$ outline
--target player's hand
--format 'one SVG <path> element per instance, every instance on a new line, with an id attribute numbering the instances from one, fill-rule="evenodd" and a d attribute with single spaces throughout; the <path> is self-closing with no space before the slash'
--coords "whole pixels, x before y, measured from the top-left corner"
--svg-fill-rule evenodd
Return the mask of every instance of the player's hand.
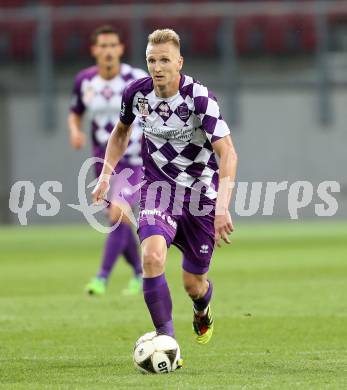
<path id="1" fill-rule="evenodd" d="M 86 134 L 81 131 L 70 132 L 70 145 L 75 149 L 80 149 L 85 146 L 86 140 Z"/>
<path id="2" fill-rule="evenodd" d="M 225 243 L 230 244 L 231 242 L 228 236 L 228 235 L 234 231 L 234 229 L 232 221 L 229 210 L 226 210 L 224 214 L 215 216 L 214 226 L 215 228 L 215 243 L 219 248 L 221 245 L 221 241 L 222 239 Z"/>
<path id="3" fill-rule="evenodd" d="M 99 180 L 95 188 L 92 193 L 92 197 L 94 205 L 95 204 L 102 204 L 103 202 L 106 198 L 107 193 L 110 187 L 109 182 L 110 178 L 104 177 L 100 179 Z"/>

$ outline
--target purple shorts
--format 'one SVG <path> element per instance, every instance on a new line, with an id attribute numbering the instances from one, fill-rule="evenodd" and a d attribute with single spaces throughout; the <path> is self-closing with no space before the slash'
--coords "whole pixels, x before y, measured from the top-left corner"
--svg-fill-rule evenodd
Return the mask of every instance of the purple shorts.
<path id="1" fill-rule="evenodd" d="M 128 203 L 131 208 L 134 208 L 139 203 L 140 197 L 140 189 L 136 187 L 142 182 L 143 173 L 142 166 L 134 166 L 123 162 L 119 162 L 115 170 L 115 174 L 112 175 L 110 182 L 110 188 L 107 194 L 107 199 L 112 202 L 121 203 Z M 96 176 L 99 177 L 102 169 L 102 164 L 96 163 L 95 168 Z"/>
<path id="2" fill-rule="evenodd" d="M 174 202 L 174 194 L 170 194 L 167 201 L 162 202 L 164 206 L 157 204 L 158 197 L 148 191 L 149 181 L 141 188 L 141 195 L 138 232 L 141 243 L 144 239 L 154 235 L 162 235 L 165 239 L 168 247 L 172 244 L 179 248 L 183 254 L 183 259 L 182 266 L 185 271 L 195 274 L 203 274 L 208 271 L 214 248 L 214 228 L 215 200 L 211 200 L 205 197 L 203 201 L 200 200 L 200 206 L 206 206 L 211 211 L 204 213 L 199 213 L 207 215 L 199 215 L 194 211 L 198 208 L 190 206 L 190 202 L 195 202 L 191 198 L 186 189 L 182 202 Z M 166 191 L 162 190 L 161 195 Z"/>

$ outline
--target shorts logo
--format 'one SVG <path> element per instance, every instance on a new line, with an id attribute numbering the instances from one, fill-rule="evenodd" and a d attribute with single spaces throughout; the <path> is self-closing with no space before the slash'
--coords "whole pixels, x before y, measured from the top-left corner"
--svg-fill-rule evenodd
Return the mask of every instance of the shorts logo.
<path id="1" fill-rule="evenodd" d="M 202 246 L 201 244 L 200 253 L 205 254 L 209 253 L 208 252 L 208 245 L 204 244 Z"/>
<path id="2" fill-rule="evenodd" d="M 143 209 L 145 210 L 141 210 L 140 215 L 142 218 L 146 216 L 156 216 L 160 218 L 164 221 L 168 223 L 170 226 L 176 230 L 177 228 L 177 222 L 172 218 L 159 210 L 155 209 Z"/>
<path id="3" fill-rule="evenodd" d="M 149 108 L 148 99 L 144 98 L 138 98 L 138 108 L 140 115 L 144 116 L 148 116 L 149 114 Z"/>
<path id="4" fill-rule="evenodd" d="M 177 107 L 177 112 L 179 117 L 184 121 L 188 119 L 189 117 L 189 110 L 187 104 L 184 103 Z"/>

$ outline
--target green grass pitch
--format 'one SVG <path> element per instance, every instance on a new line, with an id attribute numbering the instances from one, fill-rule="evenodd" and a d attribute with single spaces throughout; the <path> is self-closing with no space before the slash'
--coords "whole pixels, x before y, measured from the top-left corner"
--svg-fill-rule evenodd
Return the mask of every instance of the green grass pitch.
<path id="1" fill-rule="evenodd" d="M 0 389 L 7 389 L 279 389 L 347 389 L 347 222 L 333 223 L 325 221 L 318 223 L 298 223 L 250 225 L 239 224 L 233 236 L 233 244 L 216 250 L 210 275 L 216 287 L 212 304 L 215 321 L 215 334 L 210 343 L 204 346 L 196 345 L 193 340 L 191 328 L 191 304 L 181 285 L 180 254 L 174 247 L 168 252 L 167 275 L 173 298 L 176 335 L 185 359 L 184 369 L 168 375 L 142 375 L 135 370 L 132 361 L 132 350 L 135 340 L 144 333 L 153 329 L 142 296 L 122 298 L 120 292 L 126 285 L 131 272 L 122 258 L 112 276 L 106 296 L 101 298 L 87 297 L 83 291 L 84 286 L 94 274 L 98 265 L 104 237 L 87 226 L 73 227 L 0 228 Z"/>

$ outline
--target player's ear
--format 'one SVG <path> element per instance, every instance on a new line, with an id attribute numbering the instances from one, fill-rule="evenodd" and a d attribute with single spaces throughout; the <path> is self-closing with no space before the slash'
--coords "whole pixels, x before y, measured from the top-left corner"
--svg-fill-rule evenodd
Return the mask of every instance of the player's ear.
<path id="1" fill-rule="evenodd" d="M 182 56 L 180 56 L 178 62 L 178 70 L 180 71 L 182 69 L 184 60 Z"/>
<path id="2" fill-rule="evenodd" d="M 92 57 L 96 58 L 96 45 L 91 45 L 90 48 L 90 52 Z"/>
<path id="3" fill-rule="evenodd" d="M 119 55 L 120 57 L 123 56 L 124 52 L 124 46 L 121 42 L 118 47 L 119 49 Z"/>

